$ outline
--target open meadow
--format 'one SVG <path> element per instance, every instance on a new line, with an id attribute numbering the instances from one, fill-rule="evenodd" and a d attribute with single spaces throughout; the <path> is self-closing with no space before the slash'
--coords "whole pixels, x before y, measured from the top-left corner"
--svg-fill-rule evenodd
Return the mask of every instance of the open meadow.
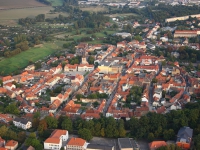
<path id="1" fill-rule="evenodd" d="M 54 42 L 49 43 L 45 43 L 40 47 L 31 48 L 28 50 L 20 53 L 20 54 L 13 56 L 15 57 L 8 58 L 4 58 L 4 59 L 0 61 L 0 68 L 1 74 L 3 74 L 7 75 L 16 71 L 17 70 L 25 68 L 29 63 L 29 61 L 35 62 L 38 60 L 42 59 L 47 56 L 59 50 L 61 50 L 63 43 L 62 41 L 56 41 Z"/>

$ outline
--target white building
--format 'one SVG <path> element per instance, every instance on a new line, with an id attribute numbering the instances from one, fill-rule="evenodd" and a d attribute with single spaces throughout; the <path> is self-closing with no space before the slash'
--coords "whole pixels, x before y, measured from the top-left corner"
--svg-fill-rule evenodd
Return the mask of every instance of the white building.
<path id="1" fill-rule="evenodd" d="M 32 123 L 26 119 L 24 118 L 15 118 L 13 121 L 13 123 L 16 127 L 21 128 L 25 130 L 26 130 L 32 127 Z"/>
<path id="2" fill-rule="evenodd" d="M 61 130 L 57 129 L 53 131 L 49 138 L 47 138 L 44 142 L 44 149 L 47 149 L 60 150 L 61 147 L 66 145 L 62 145 L 62 142 L 67 141 L 69 136 L 68 135 L 68 131 L 66 130 Z"/>
<path id="3" fill-rule="evenodd" d="M 82 64 L 81 63 L 78 67 L 78 71 L 90 71 L 94 70 L 94 65 Z"/>
<path id="4" fill-rule="evenodd" d="M 89 143 L 87 143 L 84 139 L 78 138 L 71 138 L 67 144 L 66 147 L 67 145 L 67 150 L 86 150 L 87 146 Z"/>

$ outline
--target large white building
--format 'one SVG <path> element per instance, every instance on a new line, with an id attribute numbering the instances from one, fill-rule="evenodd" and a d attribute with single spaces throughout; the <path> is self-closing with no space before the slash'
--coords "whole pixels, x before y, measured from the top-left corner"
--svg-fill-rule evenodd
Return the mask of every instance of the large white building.
<path id="1" fill-rule="evenodd" d="M 78 71 L 90 71 L 94 70 L 94 65 L 84 64 L 80 64 L 78 67 Z"/>
<path id="2" fill-rule="evenodd" d="M 47 138 L 44 142 L 44 149 L 47 149 L 60 150 L 60 149 L 63 145 L 61 144 L 65 141 L 67 141 L 69 136 L 68 135 L 68 131 L 66 130 L 61 130 L 57 129 L 53 131 L 49 138 Z"/>
<path id="3" fill-rule="evenodd" d="M 32 123 L 26 119 L 24 118 L 15 118 L 13 121 L 13 123 L 16 127 L 21 128 L 25 130 L 26 130 L 32 127 Z"/>

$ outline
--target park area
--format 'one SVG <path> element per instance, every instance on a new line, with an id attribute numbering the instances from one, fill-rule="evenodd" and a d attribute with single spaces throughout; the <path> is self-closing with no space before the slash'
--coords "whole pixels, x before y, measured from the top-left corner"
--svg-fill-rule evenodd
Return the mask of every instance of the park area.
<path id="1" fill-rule="evenodd" d="M 0 68 L 1 74 L 7 75 L 12 73 L 20 69 L 22 69 L 26 67 L 29 63 L 30 62 L 35 62 L 42 59 L 51 54 L 61 49 L 63 44 L 63 42 L 61 41 L 55 41 L 57 42 L 49 43 L 45 43 L 39 47 L 30 48 L 29 50 L 22 52 L 21 53 L 14 56 L 15 57 L 7 58 L 3 58 L 0 62 Z"/>

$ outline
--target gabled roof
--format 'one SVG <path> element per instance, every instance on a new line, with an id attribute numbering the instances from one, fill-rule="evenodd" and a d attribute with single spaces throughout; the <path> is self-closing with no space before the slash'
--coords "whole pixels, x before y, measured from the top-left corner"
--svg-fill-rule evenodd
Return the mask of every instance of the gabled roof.
<path id="1" fill-rule="evenodd" d="M 19 143 L 17 141 L 11 140 L 9 141 L 5 144 L 5 148 L 6 146 L 10 147 L 13 147 L 17 145 Z"/>
<path id="2" fill-rule="evenodd" d="M 85 146 L 83 145 L 87 142 L 83 139 L 79 138 L 71 138 L 68 143 L 67 145 L 71 145 L 80 146 Z"/>
<path id="3" fill-rule="evenodd" d="M 193 135 L 193 129 L 192 129 L 189 127 L 182 127 L 179 131 L 177 135 L 177 142 L 181 140 L 181 139 L 185 139 L 186 141 L 186 143 L 190 143 Z"/>
<path id="4" fill-rule="evenodd" d="M 149 144 L 149 148 L 151 149 L 158 148 L 162 146 L 167 146 L 167 143 L 164 141 L 154 141 L 150 143 Z"/>
<path id="5" fill-rule="evenodd" d="M 25 125 L 29 122 L 27 119 L 23 118 L 18 118 L 18 117 L 13 120 L 14 121 L 19 122 Z"/>

